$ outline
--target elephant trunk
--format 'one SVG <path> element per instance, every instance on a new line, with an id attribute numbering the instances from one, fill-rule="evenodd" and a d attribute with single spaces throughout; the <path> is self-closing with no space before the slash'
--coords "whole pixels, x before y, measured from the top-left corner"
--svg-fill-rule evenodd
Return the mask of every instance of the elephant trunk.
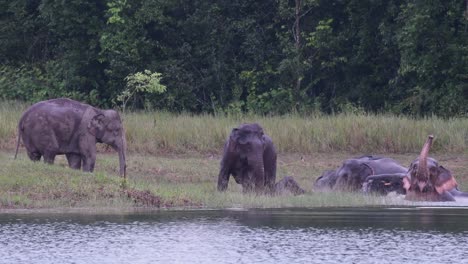
<path id="1" fill-rule="evenodd" d="M 253 155 L 253 159 L 250 161 L 249 159 L 249 164 L 252 164 L 253 174 L 253 179 L 250 179 L 253 181 L 254 187 L 256 192 L 259 193 L 263 192 L 265 188 L 265 173 L 264 169 L 263 150 L 263 145 L 257 147 L 259 148 L 255 150 L 255 155 Z"/>
<path id="2" fill-rule="evenodd" d="M 416 176 L 419 188 L 422 192 L 423 188 L 427 185 L 427 183 L 429 177 L 429 173 L 427 163 L 427 159 L 432 143 L 433 139 L 433 135 L 429 135 L 422 149 L 418 159 L 419 162 L 416 174 Z"/>

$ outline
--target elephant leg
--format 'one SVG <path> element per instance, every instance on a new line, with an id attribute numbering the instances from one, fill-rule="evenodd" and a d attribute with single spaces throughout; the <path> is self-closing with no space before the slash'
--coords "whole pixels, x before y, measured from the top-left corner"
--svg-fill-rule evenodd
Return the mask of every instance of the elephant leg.
<path id="1" fill-rule="evenodd" d="M 53 153 L 47 152 L 43 154 L 44 160 L 44 162 L 50 164 L 54 164 L 55 156 L 55 154 Z"/>
<path id="2" fill-rule="evenodd" d="M 79 152 L 81 153 L 82 169 L 83 171 L 88 172 L 93 172 L 95 164 L 96 158 L 96 139 L 93 137 L 89 137 L 89 135 L 87 136 L 83 136 L 79 141 Z"/>
<path id="3" fill-rule="evenodd" d="M 75 169 L 81 169 L 81 155 L 77 154 L 70 153 L 65 155 L 68 161 L 69 167 Z"/>
<path id="4" fill-rule="evenodd" d="M 97 154 L 93 153 L 92 154 L 88 156 L 84 156 L 82 159 L 82 167 L 83 171 L 88 172 L 93 172 L 95 164 L 96 156 L 96 155 Z"/>
<path id="5" fill-rule="evenodd" d="M 226 190 L 228 186 L 229 178 L 230 174 L 229 167 L 227 166 L 223 163 L 221 166 L 221 168 L 218 177 L 218 182 L 217 187 L 218 191 L 224 191 Z M 236 180 L 237 182 L 237 179 Z"/>
<path id="6" fill-rule="evenodd" d="M 42 155 L 40 154 L 42 153 L 37 152 L 33 152 L 27 151 L 28 156 L 30 159 L 30 160 L 34 161 L 38 161 L 40 160 Z"/>

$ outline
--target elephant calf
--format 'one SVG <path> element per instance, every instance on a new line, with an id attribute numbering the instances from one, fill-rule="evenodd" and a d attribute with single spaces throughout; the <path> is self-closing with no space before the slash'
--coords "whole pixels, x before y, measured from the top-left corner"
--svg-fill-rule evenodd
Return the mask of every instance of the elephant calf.
<path id="1" fill-rule="evenodd" d="M 230 175 L 232 175 L 237 183 L 242 185 L 244 192 L 256 191 L 258 193 L 266 192 L 273 193 L 275 189 L 276 169 L 277 154 L 271 138 L 264 134 L 262 127 L 256 123 L 247 123 L 233 129 L 224 146 L 224 152 L 221 162 L 221 166 L 218 178 L 218 183 L 217 187 L 219 191 L 226 191 Z"/>
<path id="2" fill-rule="evenodd" d="M 65 154 L 70 168 L 79 169 L 83 168 L 83 171 L 92 172 L 94 169 L 96 157 L 96 143 L 104 143 L 108 144 L 118 152 L 120 165 L 120 174 L 125 177 L 126 175 L 126 163 L 125 158 L 126 144 L 125 135 L 120 116 L 115 110 L 103 110 L 72 100 L 64 98 L 42 101 L 37 103 L 28 108 L 23 114 L 18 125 L 18 139 L 16 148 L 15 159 L 17 155 L 21 138 L 22 139 L 28 155 L 31 160 L 38 161 L 43 156 L 44 162 L 52 164 L 56 155 Z"/>

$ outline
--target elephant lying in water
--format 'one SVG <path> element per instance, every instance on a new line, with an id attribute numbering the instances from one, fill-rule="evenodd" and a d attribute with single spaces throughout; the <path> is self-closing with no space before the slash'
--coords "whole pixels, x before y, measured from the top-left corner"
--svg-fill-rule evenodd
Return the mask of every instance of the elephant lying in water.
<path id="1" fill-rule="evenodd" d="M 438 201 L 454 201 L 456 197 L 468 197 L 468 193 L 464 192 L 458 190 L 457 183 L 449 170 L 439 165 L 435 159 L 428 157 L 428 153 L 433 139 L 430 137 L 424 146 L 419 158 L 413 161 L 408 169 L 402 166 L 392 159 L 386 158 L 378 158 L 370 156 L 365 156 L 344 161 L 342 166 L 336 170 L 327 170 L 318 178 L 314 184 L 315 191 L 362 191 L 365 193 L 373 193 L 385 195 L 391 192 L 406 195 L 406 199 L 413 200 Z"/>
<path id="2" fill-rule="evenodd" d="M 360 191 L 363 187 L 363 185 L 368 177 L 372 176 L 376 177 L 376 175 L 400 175 L 406 173 L 407 169 L 391 158 L 368 156 L 361 156 L 363 157 L 354 158 L 345 160 L 339 168 L 335 170 L 327 170 L 314 182 L 314 189 L 318 191 Z M 398 191 L 403 191 L 402 184 L 400 187 L 396 186 L 392 186 L 387 184 L 382 191 L 389 193 L 394 187 Z"/>
<path id="3" fill-rule="evenodd" d="M 22 139 L 29 158 L 34 161 L 39 161 L 43 156 L 44 162 L 53 164 L 56 155 L 65 154 L 70 168 L 79 169 L 82 167 L 84 171 L 93 172 L 96 158 L 96 143 L 104 143 L 108 144 L 118 152 L 120 165 L 120 174 L 125 177 L 126 175 L 126 163 L 125 159 L 126 145 L 125 135 L 120 116 L 115 110 L 103 110 L 72 100 L 64 98 L 42 101 L 37 103 L 28 108 L 23 114 L 18 125 L 18 139 L 16 148 L 15 159 L 17 155 L 21 138 Z"/>

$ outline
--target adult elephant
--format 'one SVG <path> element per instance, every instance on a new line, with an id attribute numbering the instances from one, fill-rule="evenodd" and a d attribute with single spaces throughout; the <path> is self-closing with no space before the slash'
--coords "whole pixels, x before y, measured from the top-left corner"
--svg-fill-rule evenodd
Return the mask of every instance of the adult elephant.
<path id="1" fill-rule="evenodd" d="M 367 177 L 374 175 L 405 173 L 408 169 L 399 164 L 394 160 L 390 158 L 367 156 L 366 156 L 355 159 L 349 159 L 343 162 L 342 166 L 337 171 L 337 179 L 334 188 L 339 190 L 358 191 L 362 189 L 363 184 Z"/>
<path id="2" fill-rule="evenodd" d="M 82 167 L 83 171 L 92 172 L 94 169 L 96 157 L 96 143 L 104 143 L 108 144 L 118 152 L 120 165 L 120 174 L 125 177 L 126 175 L 126 163 L 125 159 L 126 145 L 125 135 L 121 119 L 117 111 L 111 110 L 102 110 L 80 102 L 64 98 L 60 98 L 38 102 L 27 109 L 23 114 L 18 125 L 18 139 L 16 148 L 15 159 L 17 155 L 21 138 L 22 139 L 29 158 L 34 161 L 40 160 L 42 155 L 44 162 L 53 164 L 56 155 L 65 154 L 70 168 L 79 169 Z"/>
<path id="3" fill-rule="evenodd" d="M 264 134 L 262 127 L 256 123 L 245 123 L 233 129 L 229 137 L 225 143 L 223 156 L 221 161 L 217 187 L 219 191 L 224 191 L 227 189 L 230 175 L 232 175 L 237 183 L 242 185 L 243 192 L 249 192 L 254 191 L 258 193 L 264 193 L 262 192 L 273 193 L 275 190 L 276 168 L 277 154 L 274 145 L 270 137 Z"/>
<path id="4" fill-rule="evenodd" d="M 333 171 L 326 171 L 322 176 L 318 178 L 314 184 L 314 190 L 320 190 L 357 191 L 361 191 L 364 183 L 369 176 L 388 174 L 399 174 L 407 172 L 407 168 L 404 167 L 391 158 L 368 156 L 361 156 L 363 157 L 354 158 L 345 160 L 337 170 Z"/>
<path id="5" fill-rule="evenodd" d="M 456 181 L 449 170 L 438 164 L 437 160 L 429 157 L 428 156 L 434 137 L 429 135 L 424 145 L 418 158 L 413 161 L 410 166 L 407 174 L 403 179 L 403 185 L 407 192 L 406 199 L 410 200 L 433 201 L 453 201 L 455 200 L 453 196 L 466 196 L 468 194 L 458 191 Z"/>

